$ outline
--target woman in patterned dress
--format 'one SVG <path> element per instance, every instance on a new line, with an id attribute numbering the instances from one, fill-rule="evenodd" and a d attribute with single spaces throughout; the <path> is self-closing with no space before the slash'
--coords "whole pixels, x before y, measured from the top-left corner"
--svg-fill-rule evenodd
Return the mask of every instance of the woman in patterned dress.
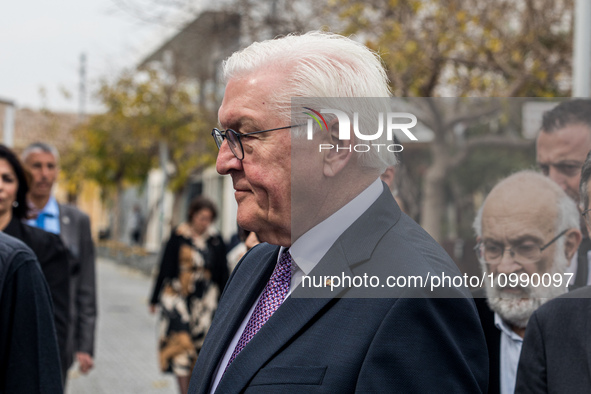
<path id="1" fill-rule="evenodd" d="M 217 307 L 218 299 L 228 277 L 225 246 L 222 239 L 211 225 L 216 216 L 216 208 L 211 201 L 201 196 L 191 202 L 186 221 L 173 230 L 164 252 L 159 271 L 150 302 L 150 308 L 153 314 L 158 304 L 161 310 L 159 325 L 159 362 L 162 371 L 174 373 L 177 377 L 181 394 L 187 393 L 192 370 Z"/>

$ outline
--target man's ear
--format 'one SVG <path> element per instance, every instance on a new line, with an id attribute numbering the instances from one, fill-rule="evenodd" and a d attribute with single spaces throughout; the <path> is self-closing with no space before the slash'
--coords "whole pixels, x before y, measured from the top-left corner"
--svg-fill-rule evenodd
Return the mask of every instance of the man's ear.
<path id="1" fill-rule="evenodd" d="M 573 229 L 568 230 L 565 236 L 565 255 L 569 262 L 572 258 L 577 250 L 582 239 L 581 232 L 577 229 L 571 228 Z"/>
<path id="2" fill-rule="evenodd" d="M 332 149 L 325 151 L 323 172 L 325 176 L 330 177 L 336 176 L 347 164 L 351 158 L 353 153 L 353 146 L 351 140 L 339 140 L 339 126 L 338 119 L 334 119 L 328 123 L 329 132 L 327 136 L 328 141 L 333 147 Z"/>
<path id="3" fill-rule="evenodd" d="M 381 180 L 385 182 L 391 190 L 394 189 L 394 182 L 396 171 L 395 166 L 388 166 L 384 172 L 380 175 Z"/>

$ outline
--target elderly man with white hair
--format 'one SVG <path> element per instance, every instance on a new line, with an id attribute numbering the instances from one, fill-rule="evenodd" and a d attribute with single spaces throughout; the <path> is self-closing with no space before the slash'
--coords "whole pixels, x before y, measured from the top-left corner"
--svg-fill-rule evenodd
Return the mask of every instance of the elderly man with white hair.
<path id="1" fill-rule="evenodd" d="M 576 205 L 558 185 L 542 175 L 531 171 L 522 171 L 508 177 L 497 184 L 487 197 L 477 215 L 474 225 L 478 240 L 477 251 L 482 268 L 485 273 L 485 298 L 477 298 L 476 302 L 487 341 L 490 367 L 489 393 L 514 393 L 516 374 L 523 338 L 529 318 L 541 304 L 566 292 L 568 280 L 566 270 L 581 241 L 581 234 L 579 230 L 579 215 Z"/>
<path id="2" fill-rule="evenodd" d="M 439 392 L 474 393 L 486 391 L 487 363 L 485 342 L 475 306 L 464 289 L 448 289 L 453 299 L 434 298 L 424 288 L 393 288 L 390 296 L 348 285 L 319 294 L 304 288 L 304 277 L 310 278 L 374 276 L 385 284 L 387 276 L 459 275 L 457 267 L 441 247 L 397 206 L 389 189 L 378 179 L 387 166 L 397 162 L 394 153 L 385 149 L 363 152 L 351 148 L 361 140 L 344 126 L 343 132 L 352 138 L 341 138 L 340 126 L 348 123 L 322 113 L 359 97 L 389 97 L 388 79 L 379 57 L 362 44 L 336 34 L 313 32 L 253 44 L 228 58 L 223 67 L 227 83 L 224 98 L 218 113 L 220 129 L 214 129 L 212 134 L 219 149 L 217 171 L 232 178 L 238 208 L 237 219 L 240 226 L 255 233 L 263 243 L 251 249 L 237 265 L 225 289 L 192 375 L 189 393 L 266 393 Z M 394 140 L 386 132 L 372 140 L 372 144 L 392 145 Z M 355 113 L 380 102 L 372 100 L 359 107 L 348 105 Z M 307 133 L 301 120 L 320 115 L 316 124 L 310 120 Z M 292 113 L 293 98 L 301 100 Z M 321 280 L 320 285 L 332 285 L 330 280 Z"/>

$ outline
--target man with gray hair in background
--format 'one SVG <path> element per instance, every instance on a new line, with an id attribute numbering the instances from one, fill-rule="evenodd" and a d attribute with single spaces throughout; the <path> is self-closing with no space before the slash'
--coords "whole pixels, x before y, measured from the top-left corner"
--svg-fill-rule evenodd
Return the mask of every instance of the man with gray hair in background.
<path id="1" fill-rule="evenodd" d="M 29 191 L 27 198 L 36 217 L 28 220 L 27 224 L 59 235 L 70 252 L 70 270 L 63 275 L 70 275 L 70 328 L 68 345 L 69 351 L 67 369 L 74 360 L 78 361 L 81 372 L 86 373 L 93 368 L 94 363 L 93 359 L 95 331 L 97 310 L 96 302 L 95 265 L 95 255 L 89 217 L 74 206 L 58 203 L 52 193 L 53 186 L 57 179 L 59 154 L 56 148 L 46 143 L 37 142 L 30 145 L 23 151 L 22 160 L 31 176 Z"/>
<path id="2" fill-rule="evenodd" d="M 385 70 L 378 56 L 362 44 L 334 33 L 313 32 L 254 43 L 224 62 L 225 94 L 218 114 L 220 126 L 211 132 L 219 149 L 216 166 L 218 172 L 232 177 L 238 209 L 238 225 L 257 234 L 262 243 L 252 248 L 237 265 L 223 293 L 217 311 L 192 375 L 189 393 L 279 392 L 283 393 L 422 392 L 476 393 L 486 391 L 487 363 L 485 341 L 474 304 L 464 289 L 452 288 L 447 295 L 455 298 L 436 298 L 424 288 L 392 288 L 390 297 L 364 293 L 367 289 L 346 285 L 331 293 L 332 280 L 321 279 L 320 296 L 304 284 L 304 277 L 326 278 L 326 274 L 359 277 L 377 272 L 398 277 L 460 274 L 454 263 L 431 237 L 399 209 L 389 189 L 378 179 L 387 166 L 396 164 L 395 154 L 384 149 L 361 153 L 350 148 L 361 138 L 341 139 L 340 120 L 326 115 L 317 127 L 310 119 L 307 135 L 302 123 L 302 112 L 321 114 L 322 109 L 337 108 L 346 101 L 360 117 L 365 116 L 351 99 L 379 97 L 388 102 L 390 94 Z M 394 142 L 385 132 L 371 142 L 385 146 Z M 374 99 L 365 102 L 369 107 L 380 103 Z M 320 145 L 333 147 L 319 152 Z M 386 275 L 375 277 L 386 283 Z"/>
<path id="3" fill-rule="evenodd" d="M 566 292 L 569 275 L 564 274 L 580 243 L 579 214 L 575 203 L 558 185 L 542 175 L 532 171 L 522 171 L 505 178 L 494 187 L 487 197 L 477 215 L 474 226 L 478 241 L 476 249 L 485 277 L 485 289 L 476 294 L 481 297 L 475 299 L 487 341 L 490 368 L 489 393 L 514 393 L 517 365 L 528 320 L 534 311 L 545 302 Z"/>

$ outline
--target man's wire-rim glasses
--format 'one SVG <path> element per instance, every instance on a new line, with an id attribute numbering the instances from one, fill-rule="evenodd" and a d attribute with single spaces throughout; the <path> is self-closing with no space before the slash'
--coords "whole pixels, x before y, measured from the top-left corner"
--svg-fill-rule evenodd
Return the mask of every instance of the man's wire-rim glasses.
<path id="1" fill-rule="evenodd" d="M 543 246 L 539 246 L 536 244 L 521 244 L 508 247 L 496 245 L 487 245 L 482 242 L 478 242 L 474 249 L 476 252 L 479 259 L 483 259 L 487 264 L 499 264 L 507 248 L 512 258 L 519 257 L 521 263 L 532 263 L 539 260 L 543 251 L 568 232 L 568 228 L 560 233 Z"/>
<path id="2" fill-rule="evenodd" d="M 591 207 L 590 209 L 586 209 L 586 210 L 582 212 L 582 215 L 587 225 L 587 226 L 591 228 L 591 218 L 589 214 L 591 211 Z"/>
<path id="3" fill-rule="evenodd" d="M 241 161 L 244 157 L 244 151 L 242 143 L 241 138 L 248 137 L 252 135 L 257 134 L 273 131 L 288 129 L 301 126 L 302 125 L 292 125 L 283 127 L 265 130 L 246 133 L 238 133 L 232 129 L 220 130 L 216 128 L 213 129 L 212 134 L 213 138 L 219 150 L 224 140 L 227 140 L 230 148 L 235 157 Z"/>

